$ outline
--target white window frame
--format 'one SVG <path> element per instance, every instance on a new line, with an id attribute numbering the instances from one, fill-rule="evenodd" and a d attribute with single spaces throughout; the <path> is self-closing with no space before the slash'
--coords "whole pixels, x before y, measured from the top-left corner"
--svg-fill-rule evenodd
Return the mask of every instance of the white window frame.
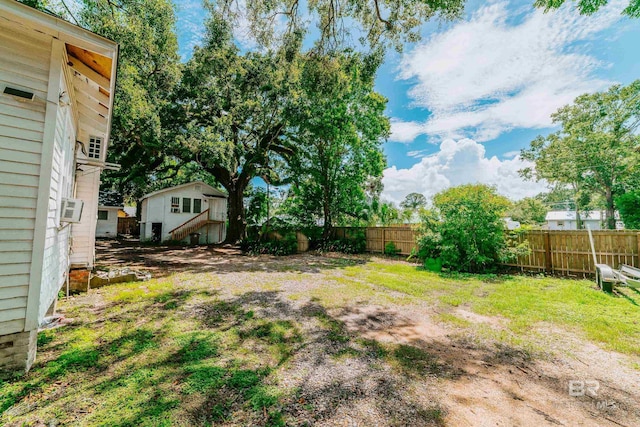
<path id="1" fill-rule="evenodd" d="M 104 209 L 99 209 L 98 212 L 98 220 L 104 221 L 108 221 L 109 219 L 109 211 Z M 106 213 L 105 218 L 100 218 L 101 211 L 102 212 Z"/>
<path id="2" fill-rule="evenodd" d="M 170 212 L 173 213 L 181 213 L 181 206 L 180 208 L 181 198 L 179 197 L 171 197 L 170 200 L 171 204 L 171 208 Z"/>
<path id="3" fill-rule="evenodd" d="M 88 150 L 87 157 L 93 159 L 100 160 L 102 157 L 102 153 L 104 142 L 104 138 L 98 136 L 90 135 L 89 137 Z"/>

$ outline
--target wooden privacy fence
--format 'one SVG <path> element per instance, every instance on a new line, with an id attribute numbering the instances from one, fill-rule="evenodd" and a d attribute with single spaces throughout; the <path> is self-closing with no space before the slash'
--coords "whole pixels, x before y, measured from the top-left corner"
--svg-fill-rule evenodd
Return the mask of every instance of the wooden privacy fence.
<path id="1" fill-rule="evenodd" d="M 117 224 L 117 231 L 118 235 L 127 234 L 135 235 L 139 235 L 139 225 L 136 217 L 119 217 Z"/>
<path id="2" fill-rule="evenodd" d="M 565 275 L 579 275 L 594 274 L 595 268 L 587 230 L 555 231 L 544 231 L 528 231 L 519 237 L 520 241 L 527 240 L 529 244 L 530 254 L 519 258 L 514 262 L 506 265 L 526 271 L 537 271 Z M 636 230 L 602 230 L 600 231 L 592 231 L 596 255 L 598 263 L 607 264 L 614 268 L 618 268 L 622 264 L 640 267 L 640 233 Z"/>
<path id="3" fill-rule="evenodd" d="M 535 230 L 522 233 L 518 238 L 520 242 L 527 240 L 529 244 L 530 254 L 504 265 L 526 271 L 543 272 L 564 275 L 587 275 L 595 272 L 587 230 L 573 230 L 557 231 Z M 621 263 L 640 268 L 640 233 L 636 230 L 602 230 L 593 232 L 594 244 L 598 263 L 607 264 L 617 269 Z M 389 242 L 393 242 L 401 255 L 409 255 L 416 246 L 416 232 L 411 227 L 369 227 L 365 228 L 345 227 L 335 228 L 333 234 L 335 238 L 353 237 L 359 232 L 365 232 L 367 252 L 384 253 L 384 246 Z"/>
<path id="4" fill-rule="evenodd" d="M 366 248 L 367 252 L 384 253 L 385 244 L 393 242 L 400 255 L 409 255 L 416 246 L 416 233 L 411 227 L 405 226 L 392 226 L 390 227 L 368 227 L 364 228 L 352 227 L 338 227 L 333 229 L 333 234 L 335 238 L 347 238 L 355 236 L 359 232 L 364 232 L 366 237 Z"/>

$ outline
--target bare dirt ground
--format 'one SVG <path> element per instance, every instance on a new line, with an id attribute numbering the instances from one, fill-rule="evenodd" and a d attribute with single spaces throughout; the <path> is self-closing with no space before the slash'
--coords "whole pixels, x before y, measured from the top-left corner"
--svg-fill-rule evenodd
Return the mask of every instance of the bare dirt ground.
<path id="1" fill-rule="evenodd" d="M 315 323 L 307 321 L 309 311 L 318 311 L 339 321 L 352 341 L 327 344 L 326 338 L 320 334 L 297 352 L 281 373 L 281 386 L 299 391 L 287 411 L 300 420 L 309 419 L 308 425 L 433 425 L 428 411 L 442 411 L 441 423 L 453 426 L 640 426 L 640 375 L 637 358 L 605 350 L 553 325 L 541 325 L 537 332 L 553 336 L 552 345 L 542 354 L 529 354 L 518 349 L 479 339 L 461 327 L 438 321 L 439 309 L 419 303 L 370 302 L 358 299 L 347 305 L 324 307 L 306 293 L 318 288 L 335 286 L 326 276 L 327 270 L 339 275 L 346 258 L 350 264 L 367 263 L 370 257 L 321 256 L 309 254 L 281 258 L 265 256 L 247 258 L 231 248 L 198 247 L 194 248 L 138 246 L 130 242 L 111 243 L 98 242 L 97 266 L 107 268 L 129 267 L 151 272 L 154 277 L 164 277 L 178 272 L 214 274 L 221 282 L 221 297 L 255 307 L 261 315 L 279 319 L 293 319 L 302 323 L 307 333 L 313 338 Z M 375 343 L 387 343 L 421 349 L 421 353 L 400 358 L 397 366 L 381 363 L 375 356 Z M 503 328 L 503 319 L 475 314 L 462 306 L 455 309 L 457 315 L 473 323 L 484 323 L 495 329 Z M 313 411 L 305 409 L 308 402 L 313 404 Z"/>

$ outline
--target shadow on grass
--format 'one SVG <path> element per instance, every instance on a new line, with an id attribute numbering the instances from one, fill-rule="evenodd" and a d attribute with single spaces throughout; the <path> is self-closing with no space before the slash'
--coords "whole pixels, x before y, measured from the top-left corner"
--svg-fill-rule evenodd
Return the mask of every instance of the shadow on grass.
<path id="1" fill-rule="evenodd" d="M 451 350 L 446 343 L 421 341 L 392 345 L 364 338 L 314 300 L 299 304 L 284 299 L 276 291 L 248 292 L 227 300 L 218 300 L 213 292 L 208 300 L 184 307 L 193 292 L 171 290 L 115 303 L 101 312 L 107 322 L 91 324 L 100 331 L 95 339 L 75 342 L 71 332 L 87 325 L 70 325 L 67 342 L 58 344 L 49 332 L 42 335 L 43 352 L 62 350 L 54 359 L 37 365 L 24 379 L 13 378 L 0 383 L 0 421 L 22 422 L 30 413 L 61 414 L 84 423 L 117 426 L 150 425 L 203 425 L 220 424 L 268 426 L 308 425 L 335 420 L 336 413 L 348 413 L 364 404 L 377 412 L 384 425 L 443 425 L 444 413 L 436 398 L 427 402 L 419 400 L 408 391 L 407 382 L 454 377 L 454 369 L 443 361 L 440 355 Z M 400 321 L 382 310 L 367 319 L 361 328 L 373 328 Z M 105 339 L 107 329 L 120 320 L 137 326 L 124 329 L 113 338 Z M 199 326 L 180 327 L 179 316 L 194 316 Z M 288 386 L 280 385 L 284 378 Z"/>
<path id="2" fill-rule="evenodd" d="M 640 291 L 634 288 L 628 287 L 628 288 L 620 289 L 614 289 L 614 291 L 613 295 L 623 298 L 630 302 L 634 306 L 638 307 L 639 305 L 634 298 L 625 291 L 628 289 L 630 293 L 631 292 L 632 292 L 637 295 L 640 296 Z"/>

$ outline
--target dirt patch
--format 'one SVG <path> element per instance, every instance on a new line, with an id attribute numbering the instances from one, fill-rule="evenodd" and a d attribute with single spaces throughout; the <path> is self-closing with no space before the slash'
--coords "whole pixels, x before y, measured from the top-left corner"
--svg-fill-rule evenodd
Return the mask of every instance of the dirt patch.
<path id="1" fill-rule="evenodd" d="M 402 314 L 395 309 L 391 309 L 377 306 L 346 307 L 338 312 L 337 318 L 344 322 L 348 330 L 365 338 L 389 343 L 408 344 L 421 340 L 432 340 L 446 337 L 449 331 L 439 324 L 431 320 L 429 316 L 424 313 L 420 315 L 416 313 Z"/>

